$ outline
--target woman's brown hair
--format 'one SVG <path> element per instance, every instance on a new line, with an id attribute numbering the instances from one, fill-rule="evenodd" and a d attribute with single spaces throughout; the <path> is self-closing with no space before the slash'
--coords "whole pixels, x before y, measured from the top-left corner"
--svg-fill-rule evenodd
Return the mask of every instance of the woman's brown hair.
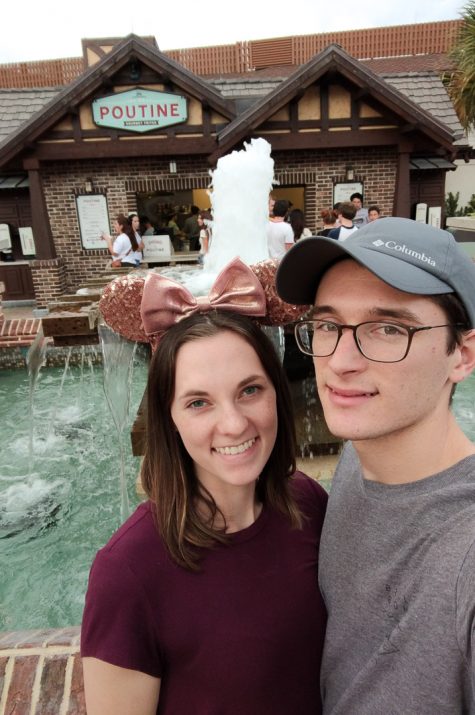
<path id="1" fill-rule="evenodd" d="M 295 460 L 296 438 L 291 400 L 287 381 L 275 349 L 260 327 L 247 317 L 223 311 L 214 311 L 207 313 L 197 313 L 171 327 L 161 340 L 151 362 L 147 390 L 147 440 L 142 472 L 142 483 L 146 493 L 153 503 L 158 529 L 171 556 L 178 564 L 197 571 L 201 549 L 211 547 L 218 542 L 228 542 L 224 529 L 215 527 L 216 516 L 221 515 L 212 495 L 197 481 L 191 457 L 187 452 L 171 418 L 171 406 L 174 396 L 176 363 L 179 350 L 186 343 L 228 331 L 242 337 L 255 351 L 276 392 L 276 404 L 278 423 L 276 442 L 256 486 L 256 495 L 260 501 L 286 515 L 294 527 L 301 527 L 301 515 L 290 493 L 289 481 L 296 469 Z M 209 519 L 203 518 L 203 504 L 209 510 Z"/>

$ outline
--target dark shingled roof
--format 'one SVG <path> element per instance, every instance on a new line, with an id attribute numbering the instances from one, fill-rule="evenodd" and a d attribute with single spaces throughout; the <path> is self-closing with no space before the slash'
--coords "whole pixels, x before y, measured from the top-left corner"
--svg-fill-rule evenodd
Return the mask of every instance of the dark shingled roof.
<path id="1" fill-rule="evenodd" d="M 454 134 L 455 138 L 465 144 L 465 134 L 444 85 L 438 75 L 430 72 L 410 72 L 403 73 L 380 75 L 388 83 L 434 117 L 448 126 Z"/>
<path id="2" fill-rule="evenodd" d="M 36 113 L 42 109 L 52 98 L 60 92 L 62 88 L 43 88 L 39 89 L 0 89 L 0 143 Z"/>

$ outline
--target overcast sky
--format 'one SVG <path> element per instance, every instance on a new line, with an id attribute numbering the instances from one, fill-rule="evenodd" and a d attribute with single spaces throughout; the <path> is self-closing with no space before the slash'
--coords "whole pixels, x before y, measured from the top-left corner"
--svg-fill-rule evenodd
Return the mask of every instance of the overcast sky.
<path id="1" fill-rule="evenodd" d="M 161 50 L 234 43 L 240 41 L 391 25 L 416 23 L 459 18 L 465 3 L 453 0 L 400 0 L 395 2 L 379 0 L 339 0 L 333 3 L 323 0 L 292 0 L 285 2 L 264 2 L 257 0 L 209 0 L 203 3 L 187 0 L 87 0 L 77 3 L 66 0 L 6 0 L 2 15 L 0 49 L 0 63 L 82 56 L 81 38 L 122 37 L 130 33 L 155 36 Z"/>

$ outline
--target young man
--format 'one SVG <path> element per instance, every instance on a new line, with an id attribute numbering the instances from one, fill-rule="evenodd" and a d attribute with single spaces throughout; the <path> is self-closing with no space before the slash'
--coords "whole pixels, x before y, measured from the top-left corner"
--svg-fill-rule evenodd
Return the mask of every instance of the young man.
<path id="1" fill-rule="evenodd" d="M 381 211 L 378 205 L 372 205 L 368 207 L 368 222 L 371 222 L 380 218 L 381 218 Z"/>
<path id="2" fill-rule="evenodd" d="M 337 212 L 337 218 L 339 225 L 338 227 L 333 229 L 328 233 L 328 237 L 335 240 L 344 241 L 353 233 L 358 230 L 357 226 L 354 224 L 353 220 L 356 214 L 356 209 L 352 202 L 342 202 L 338 205 Z"/>
<path id="3" fill-rule="evenodd" d="M 267 224 L 267 240 L 269 253 L 269 257 L 280 260 L 285 254 L 288 249 L 295 243 L 292 227 L 285 220 L 289 207 L 289 202 L 285 200 L 275 200 L 273 208 L 273 215 L 269 220 Z"/>
<path id="4" fill-rule="evenodd" d="M 321 680 L 325 715 L 449 715 L 475 713 L 474 679 L 475 575 L 475 447 L 457 425 L 449 405 L 456 385 L 470 375 L 475 365 L 475 266 L 449 233 L 405 218 L 387 218 L 367 224 L 342 244 L 327 238 L 301 240 L 283 259 L 277 275 L 277 290 L 283 299 L 294 304 L 314 304 L 311 319 L 296 329 L 300 348 L 314 356 L 318 390 L 329 429 L 347 441 L 334 478 L 321 542 L 319 579 L 329 616 Z"/>
<path id="5" fill-rule="evenodd" d="M 369 219 L 368 214 L 369 210 L 363 207 L 363 197 L 361 193 L 355 191 L 350 197 L 350 202 L 355 206 L 356 212 L 354 222 L 358 229 L 360 228 L 368 223 Z"/>

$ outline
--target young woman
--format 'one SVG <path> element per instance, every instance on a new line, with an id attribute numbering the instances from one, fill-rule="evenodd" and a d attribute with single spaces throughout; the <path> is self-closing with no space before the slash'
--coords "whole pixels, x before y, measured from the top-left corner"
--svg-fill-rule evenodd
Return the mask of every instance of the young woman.
<path id="1" fill-rule="evenodd" d="M 337 220 L 338 216 L 337 211 L 338 210 L 329 208 L 321 210 L 320 215 L 321 220 L 323 224 L 323 228 L 319 231 L 318 231 L 316 235 L 321 236 L 328 236 L 329 232 L 338 226 Z"/>
<path id="2" fill-rule="evenodd" d="M 116 236 L 115 240 L 108 234 L 102 232 L 102 239 L 106 241 L 109 252 L 112 256 L 113 262 L 116 266 L 125 265 L 136 266 L 134 252 L 138 250 L 138 244 L 132 232 L 128 232 L 129 226 L 128 220 L 123 214 L 119 214 L 114 221 L 113 225 Z"/>
<path id="3" fill-rule="evenodd" d="M 141 236 L 139 232 L 140 226 L 140 219 L 138 215 L 134 213 L 131 213 L 128 218 L 129 228 L 127 232 L 131 241 L 133 240 L 131 234 L 132 233 L 135 238 L 137 245 L 137 249 L 133 252 L 134 259 L 136 266 L 139 266 L 143 259 L 143 255 L 144 243 Z"/>
<path id="4" fill-rule="evenodd" d="M 198 214 L 198 223 L 200 227 L 199 242 L 200 247 L 199 252 L 199 260 L 202 264 L 205 255 L 209 250 L 211 239 L 211 235 L 212 215 L 210 211 L 204 210 Z"/>
<path id="5" fill-rule="evenodd" d="M 305 227 L 305 222 L 304 213 L 299 209 L 293 209 L 289 215 L 289 222 L 293 230 L 295 242 L 302 238 L 312 237 L 312 233 L 309 229 Z"/>
<path id="6" fill-rule="evenodd" d="M 151 361 L 148 385 L 147 448 L 142 470 L 142 481 L 149 500 L 143 503 L 97 555 L 91 572 L 82 629 L 82 650 L 88 715 L 191 715 L 264 715 L 313 714 L 320 712 L 319 672 L 325 620 L 324 606 L 317 585 L 318 547 L 327 494 L 316 482 L 295 471 L 295 433 L 288 387 L 277 355 L 261 328 L 247 317 L 224 311 L 197 312 L 173 325 L 163 336 Z"/>

